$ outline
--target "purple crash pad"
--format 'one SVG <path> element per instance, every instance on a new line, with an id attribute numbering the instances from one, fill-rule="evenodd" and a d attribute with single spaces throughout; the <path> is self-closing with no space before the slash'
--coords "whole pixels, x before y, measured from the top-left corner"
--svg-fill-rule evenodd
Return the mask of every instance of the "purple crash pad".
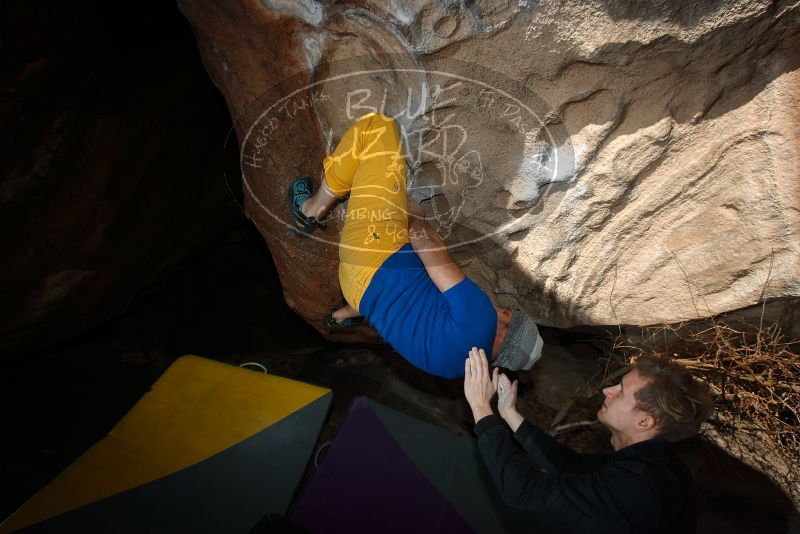
<path id="1" fill-rule="evenodd" d="M 429 532 L 470 533 L 475 532 L 439 491 L 431 484 L 394 440 L 387 429 L 362 398 L 357 398 L 307 488 L 290 515 L 292 520 L 314 532 L 383 532 L 388 533 Z"/>

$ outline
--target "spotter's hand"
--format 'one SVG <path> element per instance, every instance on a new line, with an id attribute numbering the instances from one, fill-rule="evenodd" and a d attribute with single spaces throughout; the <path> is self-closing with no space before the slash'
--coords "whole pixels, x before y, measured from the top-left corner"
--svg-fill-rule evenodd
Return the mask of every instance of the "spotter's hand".
<path id="1" fill-rule="evenodd" d="M 497 390 L 500 370 L 495 368 L 491 376 L 488 367 L 488 362 L 484 350 L 473 347 L 465 363 L 465 377 L 464 388 L 465 396 L 472 410 L 476 422 L 483 417 L 492 414 L 490 403 Z"/>

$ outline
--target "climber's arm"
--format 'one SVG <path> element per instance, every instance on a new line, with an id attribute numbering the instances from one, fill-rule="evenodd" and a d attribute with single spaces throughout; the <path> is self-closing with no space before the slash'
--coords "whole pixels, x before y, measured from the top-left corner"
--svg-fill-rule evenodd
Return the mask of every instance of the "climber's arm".
<path id="1" fill-rule="evenodd" d="M 444 241 L 432 226 L 423 219 L 411 216 L 409 222 L 409 236 L 412 246 L 424 265 L 428 274 L 436 287 L 442 292 L 446 291 L 464 279 L 464 274 L 451 257 Z"/>

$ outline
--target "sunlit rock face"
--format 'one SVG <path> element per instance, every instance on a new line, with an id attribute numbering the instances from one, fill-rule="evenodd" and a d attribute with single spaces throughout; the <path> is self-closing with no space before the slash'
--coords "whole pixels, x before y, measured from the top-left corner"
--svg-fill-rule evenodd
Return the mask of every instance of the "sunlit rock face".
<path id="1" fill-rule="evenodd" d="M 122 19 L 112 5 L 46 2 L 9 4 L 2 7 L 3 52 L 0 111 L 3 145 L 0 155 L 0 223 L 3 254 L 0 271 L 0 358 L 26 354 L 72 338 L 110 321 L 157 290 L 161 282 L 222 240 L 240 218 L 222 177 L 222 146 L 230 123 L 224 103 L 203 70 L 189 26 L 174 6 L 136 10 Z"/>
<path id="2" fill-rule="evenodd" d="M 353 3 L 218 0 L 214 2 L 179 0 L 180 9 L 192 24 L 209 75 L 226 98 L 241 146 L 245 208 L 273 252 L 289 305 L 314 325 L 339 299 L 336 240 L 340 222 L 301 240 L 287 226 L 286 187 L 295 176 L 308 173 L 319 186 L 322 159 L 333 148 L 349 122 L 371 110 L 395 116 L 403 132 L 409 166 L 408 193 L 422 202 L 462 267 L 499 305 L 523 307 L 547 325 L 674 322 L 752 305 L 762 297 L 798 295 L 799 160 L 800 8 L 790 2 L 685 2 L 365 1 Z"/>

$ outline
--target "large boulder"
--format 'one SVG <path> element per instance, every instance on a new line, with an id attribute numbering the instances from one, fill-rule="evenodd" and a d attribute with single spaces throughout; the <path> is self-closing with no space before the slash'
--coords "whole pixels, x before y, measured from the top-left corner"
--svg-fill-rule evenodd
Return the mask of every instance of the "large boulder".
<path id="1" fill-rule="evenodd" d="M 179 0 L 179 7 L 194 28 L 207 71 L 227 101 L 241 146 L 245 208 L 273 253 L 289 305 L 314 325 L 339 299 L 336 240 L 338 223 L 303 240 L 290 232 L 284 191 L 294 176 L 309 173 L 318 186 L 322 161 L 352 119 L 372 110 L 396 116 L 404 134 L 410 166 L 409 193 L 421 201 L 466 273 L 503 306 L 523 306 L 547 325 L 670 323 L 748 306 L 765 297 L 800 296 L 798 173 L 799 169 L 800 7 L 790 2 L 544 2 L 507 0 L 458 2 L 364 0 L 352 3 L 263 0 Z"/>

